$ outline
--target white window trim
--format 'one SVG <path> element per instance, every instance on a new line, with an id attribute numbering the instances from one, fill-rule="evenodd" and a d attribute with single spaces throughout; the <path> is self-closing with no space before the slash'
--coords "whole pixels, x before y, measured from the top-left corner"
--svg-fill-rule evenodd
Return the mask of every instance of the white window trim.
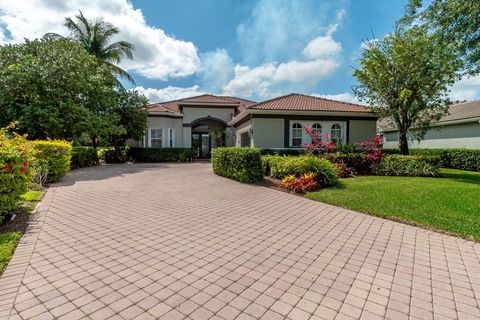
<path id="1" fill-rule="evenodd" d="M 173 128 L 168 128 L 167 130 L 168 134 L 167 141 L 167 146 L 172 148 L 175 147 L 175 132 Z M 170 147 L 170 141 L 172 141 L 172 145 Z"/>
<path id="2" fill-rule="evenodd" d="M 153 128 L 149 128 L 148 135 L 148 147 L 152 147 L 152 130 L 161 130 L 162 134 L 162 143 L 161 147 L 164 147 L 165 145 L 165 139 L 164 128 L 152 127 Z"/>
<path id="3" fill-rule="evenodd" d="M 291 148 L 301 148 L 303 147 L 305 143 L 304 142 L 304 125 L 302 121 L 291 121 L 290 128 L 290 141 L 289 143 Z M 293 129 L 294 131 L 293 125 L 297 123 L 299 123 L 301 127 L 301 138 L 302 140 L 300 146 L 293 146 Z"/>

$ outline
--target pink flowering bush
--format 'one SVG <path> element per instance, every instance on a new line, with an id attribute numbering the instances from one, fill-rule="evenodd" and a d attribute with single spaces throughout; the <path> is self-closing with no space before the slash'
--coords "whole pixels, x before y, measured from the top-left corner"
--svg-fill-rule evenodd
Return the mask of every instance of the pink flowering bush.
<path id="1" fill-rule="evenodd" d="M 304 129 L 311 139 L 311 143 L 305 144 L 304 147 L 306 155 L 313 155 L 315 151 L 326 151 L 330 152 L 334 151 L 335 147 L 335 142 L 333 141 L 323 141 L 321 138 L 320 131 L 319 131 L 312 127 L 304 126 Z M 330 140 L 330 136 L 331 135 L 327 134 L 327 139 Z"/>
<path id="2" fill-rule="evenodd" d="M 358 146 L 364 150 L 364 153 L 369 160 L 374 164 L 375 164 L 379 163 L 383 155 L 382 150 L 379 148 L 382 147 L 383 143 L 382 139 L 380 135 L 376 135 L 374 139 L 370 140 L 363 141 L 358 144 Z"/>
<path id="3" fill-rule="evenodd" d="M 15 209 L 20 199 L 20 196 L 27 191 L 27 186 L 31 183 L 32 172 L 30 164 L 34 153 L 32 145 L 22 136 L 15 133 L 11 133 L 8 131 L 14 127 L 12 125 L 6 128 L 0 128 L 0 222 L 2 222 L 4 214 Z"/>

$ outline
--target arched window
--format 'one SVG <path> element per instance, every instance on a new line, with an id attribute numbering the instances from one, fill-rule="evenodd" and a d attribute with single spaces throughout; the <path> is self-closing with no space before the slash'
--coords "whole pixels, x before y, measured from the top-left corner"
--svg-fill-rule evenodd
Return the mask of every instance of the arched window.
<path id="1" fill-rule="evenodd" d="M 299 123 L 293 123 L 292 126 L 292 146 L 295 147 L 301 147 L 302 145 L 302 132 L 303 134 L 302 125 Z"/>
<path id="2" fill-rule="evenodd" d="M 337 142 L 342 142 L 342 129 L 340 125 L 341 124 L 336 123 L 332 125 L 331 130 L 331 140 Z"/>
<path id="3" fill-rule="evenodd" d="M 318 137 L 321 141 L 322 137 L 322 127 L 320 123 L 314 123 L 312 126 L 312 127 L 316 132 L 318 135 Z"/>

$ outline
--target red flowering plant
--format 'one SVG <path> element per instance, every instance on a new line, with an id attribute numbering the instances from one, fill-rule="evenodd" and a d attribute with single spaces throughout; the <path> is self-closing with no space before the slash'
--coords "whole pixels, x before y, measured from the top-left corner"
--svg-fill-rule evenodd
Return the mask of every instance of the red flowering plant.
<path id="1" fill-rule="evenodd" d="M 317 151 L 326 151 L 330 152 L 334 151 L 335 147 L 335 141 L 323 141 L 321 137 L 321 131 L 309 126 L 303 126 L 306 133 L 310 138 L 311 142 L 304 145 L 306 155 L 313 155 Z M 330 136 L 331 135 L 327 134 L 327 140 L 330 140 Z"/>
<path id="2" fill-rule="evenodd" d="M 382 147 L 383 143 L 381 136 L 377 134 L 374 139 L 370 140 L 363 141 L 359 143 L 358 142 L 358 146 L 364 150 L 364 153 L 368 159 L 373 163 L 371 164 L 377 164 L 381 159 L 383 155 L 382 150 L 379 148 Z"/>
<path id="3" fill-rule="evenodd" d="M 319 186 L 315 174 L 311 173 L 306 173 L 298 177 L 292 175 L 286 176 L 281 182 L 281 186 L 286 189 L 295 192 L 299 193 L 303 193 L 314 189 Z"/>
<path id="4" fill-rule="evenodd" d="M 14 124 L 4 128 L 0 128 L 0 222 L 2 222 L 4 214 L 15 209 L 20 201 L 20 196 L 27 191 L 27 188 L 31 182 L 32 174 L 29 164 L 33 156 L 33 147 L 29 141 L 23 136 L 9 132 L 14 128 Z"/>

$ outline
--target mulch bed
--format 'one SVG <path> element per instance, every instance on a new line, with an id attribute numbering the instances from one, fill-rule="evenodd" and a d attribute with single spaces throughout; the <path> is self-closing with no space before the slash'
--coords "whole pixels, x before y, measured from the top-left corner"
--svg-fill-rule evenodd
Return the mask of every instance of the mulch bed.
<path id="1" fill-rule="evenodd" d="M 7 215 L 4 220 L 0 225 L 0 234 L 13 231 L 20 231 L 23 233 L 25 233 L 32 215 L 28 213 L 28 209 L 24 207 L 21 207 L 12 213 L 17 214 L 13 221 L 10 220 L 11 215 Z"/>

